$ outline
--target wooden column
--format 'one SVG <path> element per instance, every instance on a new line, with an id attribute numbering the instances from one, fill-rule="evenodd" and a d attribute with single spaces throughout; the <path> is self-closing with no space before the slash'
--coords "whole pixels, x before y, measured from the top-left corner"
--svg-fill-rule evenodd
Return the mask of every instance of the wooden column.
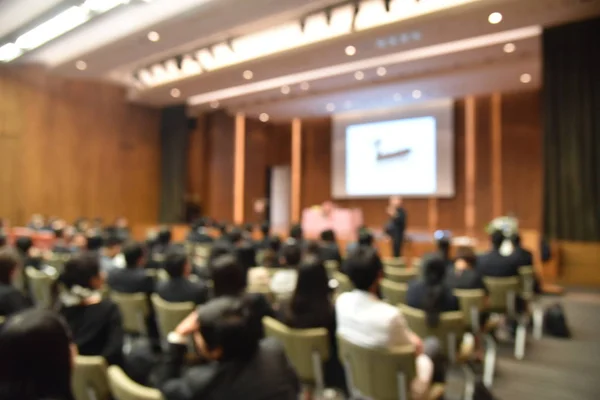
<path id="1" fill-rule="evenodd" d="M 246 122 L 244 113 L 237 113 L 235 117 L 234 160 L 234 185 L 233 192 L 234 196 L 233 207 L 233 217 L 234 223 L 239 224 L 244 223 L 244 188 L 245 184 L 244 180 L 245 174 L 245 153 L 246 131 Z"/>
<path id="2" fill-rule="evenodd" d="M 431 196 L 428 200 L 428 228 L 430 232 L 434 232 L 437 230 L 439 218 L 438 207 L 438 199 Z"/>
<path id="3" fill-rule="evenodd" d="M 302 137 L 301 133 L 302 125 L 300 118 L 294 118 L 292 121 L 292 128 L 291 133 L 292 137 L 291 142 L 291 223 L 295 223 L 300 222 L 301 212 L 301 175 Z"/>
<path id="4" fill-rule="evenodd" d="M 500 93 L 493 93 L 491 100 L 491 174 L 492 209 L 492 214 L 494 218 L 503 215 L 502 170 L 502 125 L 501 121 L 502 113 L 502 98 Z"/>
<path id="5" fill-rule="evenodd" d="M 475 231 L 475 203 L 476 157 L 475 153 L 476 149 L 475 137 L 476 123 L 476 104 L 474 96 L 467 96 L 465 103 L 465 191 L 465 227 L 467 236 L 473 236 Z"/>

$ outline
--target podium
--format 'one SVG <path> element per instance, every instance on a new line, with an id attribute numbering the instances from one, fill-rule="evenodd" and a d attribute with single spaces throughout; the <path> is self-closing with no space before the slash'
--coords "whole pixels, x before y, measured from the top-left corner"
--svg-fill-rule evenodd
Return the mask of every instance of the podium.
<path id="1" fill-rule="evenodd" d="M 334 231 L 337 238 L 346 240 L 355 239 L 357 230 L 363 223 L 363 215 L 361 210 L 356 208 L 340 208 L 334 207 L 326 213 L 321 207 L 312 207 L 305 209 L 302 213 L 301 224 L 306 238 L 313 239 L 317 239 L 322 231 L 330 229 Z"/>

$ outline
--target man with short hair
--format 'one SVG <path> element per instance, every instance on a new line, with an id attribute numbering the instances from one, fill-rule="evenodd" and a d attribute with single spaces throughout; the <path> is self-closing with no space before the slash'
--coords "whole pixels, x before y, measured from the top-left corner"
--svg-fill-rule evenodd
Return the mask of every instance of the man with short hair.
<path id="1" fill-rule="evenodd" d="M 165 269 L 171 278 L 168 281 L 159 283 L 157 289 L 157 293 L 163 300 L 174 303 L 185 302 L 192 302 L 198 305 L 205 303 L 208 299 L 208 289 L 202 282 L 193 282 L 189 280 L 192 270 L 191 265 L 187 258 L 187 255 L 181 250 L 173 249 L 166 255 L 165 264 Z"/>
<path id="2" fill-rule="evenodd" d="M 415 347 L 417 355 L 416 365 L 417 375 L 412 384 L 412 390 L 416 398 L 421 398 L 427 391 L 433 377 L 434 367 L 430 357 L 423 353 L 423 342 L 408 326 L 398 307 L 393 306 L 379 299 L 377 295 L 383 274 L 383 265 L 375 249 L 368 247 L 359 247 L 347 258 L 344 264 L 344 270 L 356 288 L 351 292 L 342 293 L 337 299 L 335 306 L 336 311 L 337 333 L 350 342 L 359 346 L 370 348 L 390 348 L 411 344 Z"/>
<path id="3" fill-rule="evenodd" d="M 320 233 L 319 254 L 321 260 L 326 261 L 336 261 L 340 264 L 342 260 L 336 240 L 335 232 L 331 229 L 327 229 Z"/>
<path id="4" fill-rule="evenodd" d="M 145 256 L 143 247 L 137 243 L 132 243 L 125 246 L 123 250 L 126 264 L 126 268 L 122 269 L 113 269 L 108 276 L 107 283 L 112 290 L 122 293 L 144 293 L 148 295 L 154 292 L 154 280 L 144 271 Z"/>
<path id="5" fill-rule="evenodd" d="M 509 256 L 505 256 L 500 253 L 500 248 L 505 238 L 501 230 L 495 230 L 490 236 L 490 240 L 493 248 L 488 252 L 478 257 L 476 267 L 479 272 L 485 277 L 504 277 L 519 276 L 517 260 Z"/>
<path id="6" fill-rule="evenodd" d="M 297 280 L 297 268 L 300 263 L 302 256 L 302 249 L 295 239 L 290 238 L 286 243 L 281 250 L 280 266 L 283 270 L 276 272 L 271 279 L 270 286 L 271 292 L 275 294 L 280 299 L 289 297 L 295 289 Z"/>
<path id="7" fill-rule="evenodd" d="M 400 257 L 402 254 L 402 248 L 404 241 L 405 231 L 407 223 L 407 219 L 406 212 L 403 206 L 403 199 L 399 196 L 392 196 L 389 201 L 389 205 L 387 211 L 390 217 L 390 219 L 386 227 L 386 233 L 392 238 L 392 249 L 393 257 Z"/>
<path id="8" fill-rule="evenodd" d="M 104 242 L 102 250 L 100 256 L 100 262 L 101 268 L 104 273 L 108 275 L 115 269 L 122 267 L 117 265 L 116 258 L 121 252 L 121 242 L 119 238 L 115 236 L 109 236 Z"/>
<path id="9" fill-rule="evenodd" d="M 19 255 L 13 249 L 5 248 L 0 249 L 0 316 L 5 317 L 29 307 L 31 304 L 18 289 L 13 286 L 13 280 L 16 274 L 23 274 L 20 270 L 20 262 Z"/>

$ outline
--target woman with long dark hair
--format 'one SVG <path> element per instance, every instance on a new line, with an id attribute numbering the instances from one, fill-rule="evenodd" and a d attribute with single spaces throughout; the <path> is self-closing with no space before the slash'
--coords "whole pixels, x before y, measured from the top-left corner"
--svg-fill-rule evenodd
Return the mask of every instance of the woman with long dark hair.
<path id="1" fill-rule="evenodd" d="M 336 387 L 347 392 L 344 372 L 337 355 L 336 324 L 335 308 L 331 300 L 331 291 L 329 287 L 329 279 L 322 260 L 316 255 L 310 254 L 303 259 L 298 269 L 298 277 L 295 289 L 289 303 L 283 305 L 280 320 L 288 326 L 297 329 L 326 328 L 329 332 L 331 353 L 329 359 L 324 365 L 325 382 L 328 387 Z"/>
<path id="2" fill-rule="evenodd" d="M 68 327 L 58 315 L 50 311 L 34 309 L 30 309 L 14 315 L 5 323 L 0 333 L 0 399 L 5 400 L 74 400 L 71 391 L 71 375 L 73 358 L 76 354 L 76 348 L 72 343 Z"/>

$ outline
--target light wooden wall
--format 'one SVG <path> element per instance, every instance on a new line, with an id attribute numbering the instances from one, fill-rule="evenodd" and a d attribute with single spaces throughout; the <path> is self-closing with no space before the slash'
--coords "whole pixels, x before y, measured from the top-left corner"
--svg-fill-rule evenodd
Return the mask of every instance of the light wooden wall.
<path id="1" fill-rule="evenodd" d="M 109 220 L 121 215 L 128 217 L 132 223 L 156 223 L 158 210 L 160 149 L 159 144 L 159 111 L 130 104 L 126 100 L 124 90 L 107 84 L 73 81 L 46 75 L 42 71 L 31 69 L 17 71 L 0 68 L 0 192 L 0 216 L 10 219 L 13 224 L 24 224 L 34 212 L 59 216 L 72 220 L 78 217 L 100 217 Z"/>

